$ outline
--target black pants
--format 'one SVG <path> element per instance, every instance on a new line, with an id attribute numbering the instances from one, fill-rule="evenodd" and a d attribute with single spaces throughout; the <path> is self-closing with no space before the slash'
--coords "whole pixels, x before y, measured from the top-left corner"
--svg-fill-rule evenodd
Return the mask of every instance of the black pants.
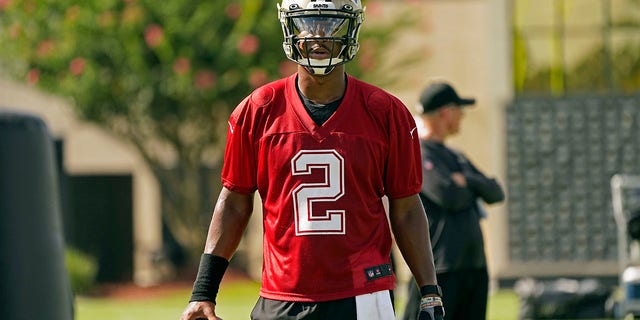
<path id="1" fill-rule="evenodd" d="M 392 302 L 392 296 L 391 291 L 383 291 L 373 294 L 380 298 L 376 301 L 383 301 L 382 306 L 375 303 L 371 304 L 371 301 L 366 301 L 358 300 L 358 297 L 354 297 L 330 301 L 318 302 L 296 302 L 272 300 L 261 297 L 258 300 L 251 313 L 251 320 L 325 320 L 329 319 L 334 320 L 371 320 L 371 315 L 377 319 L 386 319 L 390 320 L 395 319 Z M 373 310 L 377 310 L 375 315 L 358 313 L 358 309 L 362 310 L 364 308 L 373 308 Z"/>
<path id="2" fill-rule="evenodd" d="M 449 272 L 437 274 L 438 283 L 441 287 L 443 292 L 443 303 L 445 311 L 445 319 L 450 320 L 485 320 L 486 316 L 488 296 L 488 273 L 486 269 L 472 269 L 469 270 Z M 401 320 L 416 320 L 420 302 L 420 295 L 419 290 L 412 277 L 408 287 L 408 292 L 407 303 Z"/>

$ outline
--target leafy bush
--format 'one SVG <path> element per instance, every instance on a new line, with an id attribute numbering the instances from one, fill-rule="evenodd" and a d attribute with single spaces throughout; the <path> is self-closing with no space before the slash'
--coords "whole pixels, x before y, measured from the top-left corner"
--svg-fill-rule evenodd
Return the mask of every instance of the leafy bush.
<path id="1" fill-rule="evenodd" d="M 65 251 L 65 263 L 73 291 L 77 294 L 87 293 L 91 289 L 95 283 L 98 265 L 96 260 L 94 257 L 73 248 L 67 248 Z"/>

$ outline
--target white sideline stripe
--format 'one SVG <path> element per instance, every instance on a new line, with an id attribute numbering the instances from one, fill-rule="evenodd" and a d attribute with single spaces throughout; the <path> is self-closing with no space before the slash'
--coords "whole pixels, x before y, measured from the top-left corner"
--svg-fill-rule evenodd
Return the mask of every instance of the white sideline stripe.
<path id="1" fill-rule="evenodd" d="M 356 302 L 357 320 L 395 320 L 395 316 L 391 302 L 390 294 L 388 290 L 385 290 L 367 294 L 356 296 Z"/>

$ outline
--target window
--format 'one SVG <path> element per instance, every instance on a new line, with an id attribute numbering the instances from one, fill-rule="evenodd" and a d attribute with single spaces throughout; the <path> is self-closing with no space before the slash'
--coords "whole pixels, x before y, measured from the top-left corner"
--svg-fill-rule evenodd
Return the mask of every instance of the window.
<path id="1" fill-rule="evenodd" d="M 640 0 L 512 0 L 514 82 L 516 95 L 564 95 L 578 93 L 628 93 L 640 91 Z"/>

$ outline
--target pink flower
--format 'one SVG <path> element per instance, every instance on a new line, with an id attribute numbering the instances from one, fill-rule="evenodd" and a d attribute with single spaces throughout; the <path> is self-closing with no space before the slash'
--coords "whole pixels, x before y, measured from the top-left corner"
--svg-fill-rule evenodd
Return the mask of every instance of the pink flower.
<path id="1" fill-rule="evenodd" d="M 41 42 L 38 46 L 37 51 L 37 55 L 40 57 L 45 57 L 49 55 L 53 52 L 55 48 L 55 44 L 53 40 L 48 39 Z"/>
<path id="2" fill-rule="evenodd" d="M 280 63 L 278 69 L 279 74 L 281 77 L 285 77 L 290 75 L 296 72 L 297 70 L 297 64 L 289 60 L 285 60 Z"/>
<path id="3" fill-rule="evenodd" d="M 97 22 L 100 27 L 109 27 L 114 25 L 115 21 L 115 17 L 113 12 L 109 11 L 105 11 L 98 16 Z"/>
<path id="4" fill-rule="evenodd" d="M 375 51 L 375 44 L 370 41 L 363 41 L 361 45 L 361 49 L 359 51 L 358 65 L 363 71 L 367 71 L 371 70 L 375 68 L 377 64 L 376 58 L 374 53 Z"/>
<path id="5" fill-rule="evenodd" d="M 178 57 L 175 61 L 174 60 L 173 69 L 176 74 L 183 74 L 188 73 L 191 67 L 191 64 L 189 59 L 184 57 Z"/>
<path id="6" fill-rule="evenodd" d="M 239 52 L 243 55 L 249 55 L 254 53 L 258 50 L 260 45 L 258 37 L 254 35 L 244 35 L 237 44 L 237 48 Z"/>
<path id="7" fill-rule="evenodd" d="M 152 48 L 154 48 L 158 46 L 163 41 L 164 37 L 164 33 L 163 28 L 156 24 L 150 24 L 145 30 L 144 34 L 145 40 L 148 46 Z"/>
<path id="8" fill-rule="evenodd" d="M 22 32 L 22 28 L 20 24 L 16 23 L 15 23 L 11 25 L 9 29 L 9 35 L 11 39 L 15 39 L 19 37 L 20 36 Z"/>
<path id="9" fill-rule="evenodd" d="M 78 18 L 80 15 L 80 8 L 78 5 L 74 5 L 74 6 L 69 7 L 65 13 L 65 20 L 68 22 L 75 22 Z"/>
<path id="10" fill-rule="evenodd" d="M 217 81 L 216 76 L 212 71 L 206 70 L 202 70 L 197 73 L 194 78 L 195 86 L 199 89 L 205 90 L 215 86 L 216 82 Z"/>
<path id="11" fill-rule="evenodd" d="M 239 18 L 241 14 L 241 8 L 240 4 L 236 3 L 229 3 L 225 8 L 225 13 L 227 17 L 233 20 L 235 20 Z"/>
<path id="12" fill-rule="evenodd" d="M 367 4 L 366 12 L 368 16 L 375 17 L 382 17 L 383 15 L 383 11 L 382 4 L 378 1 L 372 1 Z"/>
<path id="13" fill-rule="evenodd" d="M 39 70 L 34 68 L 30 70 L 29 70 L 27 74 L 27 83 L 32 86 L 34 86 L 39 82 L 40 74 Z"/>
<path id="14" fill-rule="evenodd" d="M 84 71 L 86 67 L 86 61 L 85 59 L 81 57 L 77 57 L 71 61 L 69 65 L 69 69 L 72 75 L 77 76 L 81 75 Z"/>
<path id="15" fill-rule="evenodd" d="M 11 4 L 12 0 L 0 0 L 0 10 L 4 10 L 5 9 Z"/>
<path id="16" fill-rule="evenodd" d="M 268 76 L 267 72 L 262 69 L 255 69 L 250 72 L 248 80 L 249 84 L 254 88 L 256 88 L 267 83 L 269 79 Z"/>

